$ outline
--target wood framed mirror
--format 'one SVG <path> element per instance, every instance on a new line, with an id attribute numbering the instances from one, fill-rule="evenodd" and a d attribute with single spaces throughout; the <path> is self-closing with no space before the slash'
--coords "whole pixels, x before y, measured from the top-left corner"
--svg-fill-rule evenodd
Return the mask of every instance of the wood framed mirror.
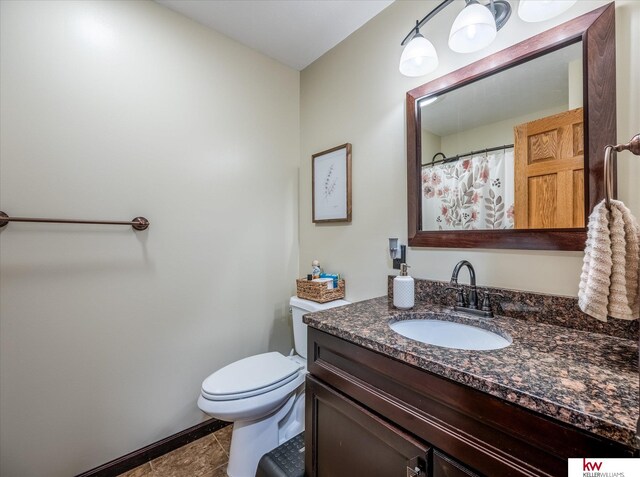
<path id="1" fill-rule="evenodd" d="M 554 250 L 583 250 L 586 238 L 586 221 L 594 206 L 604 198 L 603 147 L 616 141 L 615 8 L 611 3 L 537 35 L 410 91 L 406 95 L 408 191 L 408 243 L 413 247 L 541 249 Z"/>

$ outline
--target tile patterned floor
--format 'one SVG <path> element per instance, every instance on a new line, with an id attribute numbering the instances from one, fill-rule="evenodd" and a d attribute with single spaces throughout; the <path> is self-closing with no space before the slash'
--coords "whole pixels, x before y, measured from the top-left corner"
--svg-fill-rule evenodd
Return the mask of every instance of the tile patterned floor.
<path id="1" fill-rule="evenodd" d="M 228 426 L 224 428 L 151 461 L 145 464 L 120 475 L 119 477 L 227 477 L 226 470 L 230 445 L 232 426 Z"/>

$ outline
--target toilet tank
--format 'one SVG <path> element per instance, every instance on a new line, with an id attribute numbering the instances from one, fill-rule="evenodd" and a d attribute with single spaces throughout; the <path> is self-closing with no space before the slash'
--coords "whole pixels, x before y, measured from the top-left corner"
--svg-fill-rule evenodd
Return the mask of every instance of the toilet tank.
<path id="1" fill-rule="evenodd" d="M 343 300 L 336 300 L 325 303 L 319 303 L 303 299 L 293 296 L 290 300 L 290 304 L 292 312 L 295 351 L 300 356 L 306 359 L 307 355 L 307 325 L 303 323 L 302 318 L 304 314 L 325 310 L 350 304 L 350 302 Z"/>

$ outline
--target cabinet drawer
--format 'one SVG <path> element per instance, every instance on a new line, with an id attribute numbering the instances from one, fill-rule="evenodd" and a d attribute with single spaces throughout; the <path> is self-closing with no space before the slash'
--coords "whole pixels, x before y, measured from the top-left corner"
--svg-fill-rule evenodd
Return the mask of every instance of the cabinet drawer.
<path id="1" fill-rule="evenodd" d="M 305 475 L 312 477 L 352 477 L 356 476 L 379 477 L 405 477 L 419 474 L 411 472 L 416 467 L 420 468 L 419 477 L 426 476 L 429 447 L 425 444 L 368 411 L 329 387 L 328 387 L 308 375 L 306 383 L 306 408 L 307 418 Z"/>

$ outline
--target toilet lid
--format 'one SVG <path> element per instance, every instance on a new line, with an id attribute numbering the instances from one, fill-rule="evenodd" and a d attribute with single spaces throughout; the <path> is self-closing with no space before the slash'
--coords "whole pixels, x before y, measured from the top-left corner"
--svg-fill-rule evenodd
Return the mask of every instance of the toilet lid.
<path id="1" fill-rule="evenodd" d="M 205 398 L 213 400 L 226 400 L 239 399 L 264 393 L 277 388 L 295 379 L 302 366 L 295 361 L 277 352 L 271 352 L 245 358 L 230 364 L 217 371 L 204 380 L 202 387 L 202 393 Z"/>

